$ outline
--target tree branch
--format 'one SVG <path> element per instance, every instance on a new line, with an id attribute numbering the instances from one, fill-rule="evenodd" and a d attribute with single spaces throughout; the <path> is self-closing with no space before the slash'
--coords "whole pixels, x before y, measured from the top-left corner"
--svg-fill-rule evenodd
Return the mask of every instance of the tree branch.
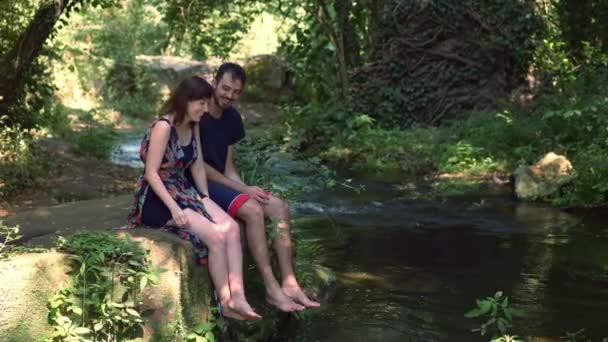
<path id="1" fill-rule="evenodd" d="M 71 5 L 69 0 L 50 0 L 41 4 L 34 17 L 26 29 L 20 36 L 0 64 L 0 105 L 3 106 L 11 103 L 18 88 L 18 86 L 27 70 L 39 54 L 41 49 L 53 30 L 56 23 L 65 9 Z"/>

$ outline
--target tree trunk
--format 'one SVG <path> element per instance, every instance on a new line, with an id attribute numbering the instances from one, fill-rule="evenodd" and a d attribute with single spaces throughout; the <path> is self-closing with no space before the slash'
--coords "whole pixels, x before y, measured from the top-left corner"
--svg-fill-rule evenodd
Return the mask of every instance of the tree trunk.
<path id="1" fill-rule="evenodd" d="M 47 0 L 41 4 L 34 17 L 26 29 L 17 40 L 12 48 L 5 56 L 0 65 L 0 106 L 3 107 L 10 104 L 26 71 L 38 55 L 45 42 L 51 33 L 60 16 L 70 1 L 68 0 Z"/>
<path id="2" fill-rule="evenodd" d="M 317 20 L 325 29 L 331 42 L 335 46 L 336 52 L 338 73 L 340 79 L 342 96 L 346 97 L 348 90 L 348 80 L 346 62 L 344 44 L 343 40 L 339 36 L 335 29 L 327 4 L 325 0 L 316 0 L 315 4 L 317 8 L 315 11 L 315 16 Z"/>
<path id="3" fill-rule="evenodd" d="M 383 13 L 384 5 L 384 0 L 371 0 L 368 5 L 370 12 L 369 25 L 368 30 L 369 44 L 370 50 L 376 42 L 377 37 L 379 33 L 378 32 L 381 26 L 381 21 Z"/>
<path id="4" fill-rule="evenodd" d="M 361 64 L 360 53 L 360 48 L 359 39 L 350 18 L 352 13 L 352 0 L 336 0 L 335 4 L 338 26 L 338 39 L 340 39 L 344 48 L 345 61 L 347 69 L 350 69 Z"/>

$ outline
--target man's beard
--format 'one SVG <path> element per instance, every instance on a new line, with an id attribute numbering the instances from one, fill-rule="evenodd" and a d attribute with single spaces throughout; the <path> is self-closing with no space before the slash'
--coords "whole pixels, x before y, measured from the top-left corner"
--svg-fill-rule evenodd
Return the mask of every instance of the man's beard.
<path id="1" fill-rule="evenodd" d="M 224 110 L 227 109 L 230 105 L 230 101 L 226 100 L 227 104 L 226 105 L 222 105 L 222 98 L 219 97 L 215 94 L 213 95 L 216 106 Z"/>

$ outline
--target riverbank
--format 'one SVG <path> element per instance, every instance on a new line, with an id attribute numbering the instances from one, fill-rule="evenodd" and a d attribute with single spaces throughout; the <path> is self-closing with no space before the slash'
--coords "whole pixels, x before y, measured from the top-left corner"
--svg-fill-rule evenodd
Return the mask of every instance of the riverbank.
<path id="1" fill-rule="evenodd" d="M 281 138 L 290 147 L 361 174 L 388 179 L 400 179 L 406 184 L 412 179 L 425 179 L 446 189 L 454 188 L 450 184 L 464 184 L 491 180 L 495 173 L 504 177 L 510 175 L 521 165 L 532 165 L 550 152 L 565 156 L 573 164 L 573 181 L 554 195 L 538 199 L 560 207 L 578 207 L 595 206 L 608 202 L 608 157 L 605 152 L 608 143 L 608 132 L 605 128 L 608 124 L 608 99 L 605 95 L 608 73 L 600 64 L 582 65 L 569 79 L 560 79 L 552 88 L 539 90 L 534 98 L 515 98 L 507 100 L 495 108 L 474 112 L 464 112 L 459 116 L 436 127 L 418 125 L 404 130 L 389 123 L 393 113 L 386 113 L 386 118 L 377 118 L 351 109 L 348 102 L 342 100 L 326 103 L 310 103 L 304 106 L 292 106 L 285 112 L 289 129 Z"/>

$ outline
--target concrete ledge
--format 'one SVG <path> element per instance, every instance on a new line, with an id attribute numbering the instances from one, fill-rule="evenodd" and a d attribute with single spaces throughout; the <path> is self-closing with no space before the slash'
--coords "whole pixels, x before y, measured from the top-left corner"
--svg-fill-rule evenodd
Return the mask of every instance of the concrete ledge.
<path id="1" fill-rule="evenodd" d="M 143 293 L 144 305 L 141 311 L 145 322 L 143 341 L 175 341 L 198 324 L 207 321 L 209 317 L 208 306 L 213 294 L 213 289 L 206 267 L 196 264 L 190 243 L 168 233 L 142 228 L 126 231 L 118 231 L 118 235 L 129 235 L 132 239 L 141 243 L 142 247 L 150 252 L 150 258 L 154 267 L 168 270 L 160 274 L 159 286 L 147 288 Z M 52 334 L 53 328 L 47 322 L 47 300 L 61 288 L 69 286 L 70 277 L 67 273 L 70 269 L 67 255 L 53 251 L 42 253 L 33 253 L 18 255 L 0 262 L 0 336 L 0 340 L 9 342 L 42 341 Z"/>

